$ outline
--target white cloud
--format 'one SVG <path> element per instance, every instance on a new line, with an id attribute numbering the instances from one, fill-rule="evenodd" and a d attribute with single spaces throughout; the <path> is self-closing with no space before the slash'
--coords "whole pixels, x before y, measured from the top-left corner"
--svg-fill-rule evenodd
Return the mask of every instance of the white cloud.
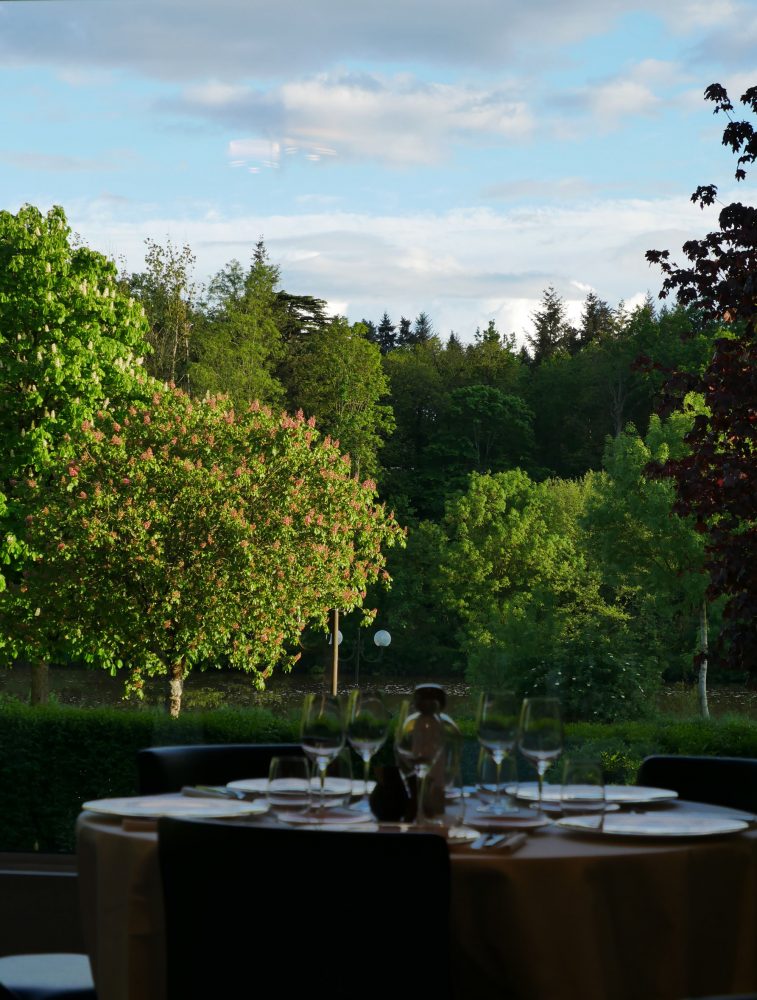
<path id="1" fill-rule="evenodd" d="M 396 165 L 429 164 L 444 158 L 453 143 L 498 143 L 522 140 L 531 134 L 534 122 L 527 104 L 503 89 L 423 82 L 407 74 L 388 77 L 371 74 L 332 73 L 290 82 L 267 90 L 241 87 L 213 88 L 212 100 L 195 98 L 196 87 L 188 89 L 181 100 L 161 104 L 166 111 L 224 122 L 230 127 L 246 128 L 257 134 L 230 141 L 227 153 L 233 162 L 243 159 L 277 165 L 284 156 L 301 156 L 316 162 L 324 158 L 368 159 Z"/>
<path id="2" fill-rule="evenodd" d="M 300 214 L 230 216 L 172 219 L 144 210 L 132 205 L 122 211 L 112 204 L 82 202 L 70 212 L 72 225 L 93 246 L 115 257 L 124 254 L 132 271 L 142 268 L 145 236 L 190 244 L 198 258 L 198 278 L 205 279 L 234 257 L 246 260 L 261 232 L 274 262 L 281 266 L 283 286 L 288 290 L 322 297 L 355 320 L 365 317 L 377 319 L 386 308 L 394 319 L 427 311 L 441 336 L 454 329 L 466 340 L 493 317 L 501 331 L 522 334 L 545 286 L 554 285 L 578 319 L 583 298 L 575 295 L 591 286 L 612 305 L 623 299 L 630 305 L 642 301 L 648 289 L 655 294 L 660 284 L 660 271 L 649 267 L 644 258 L 645 249 L 670 249 L 675 260 L 683 242 L 717 226 L 717 210 L 697 210 L 685 197 L 649 201 L 617 200 L 496 212 L 488 208 L 469 208 L 435 214 L 376 215 L 341 212 L 315 212 Z"/>
<path id="3" fill-rule="evenodd" d="M 658 108 L 660 101 L 650 88 L 639 82 L 632 80 L 615 80 L 591 89 L 591 105 L 593 113 L 607 126 L 616 126 L 620 124 L 620 120 L 630 115 L 645 115 L 653 113 Z"/>

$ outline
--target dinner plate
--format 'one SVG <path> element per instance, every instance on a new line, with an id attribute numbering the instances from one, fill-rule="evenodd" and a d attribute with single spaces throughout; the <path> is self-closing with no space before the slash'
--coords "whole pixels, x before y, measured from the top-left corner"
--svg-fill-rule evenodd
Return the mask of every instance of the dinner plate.
<path id="1" fill-rule="evenodd" d="M 83 804 L 82 809 L 95 813 L 122 818 L 156 819 L 164 816 L 208 818 L 228 818 L 260 814 L 268 812 L 268 803 L 264 800 L 243 801 L 230 799 L 189 797 L 178 795 L 154 795 L 149 796 L 110 798 L 88 801 Z"/>
<path id="2" fill-rule="evenodd" d="M 276 816 L 287 825 L 310 827 L 355 825 L 369 823 L 375 823 L 374 817 L 369 813 L 355 811 L 348 808 L 333 807 L 321 813 L 314 811 L 310 811 L 302 813 L 293 812 L 288 815 L 282 812 Z"/>
<path id="3" fill-rule="evenodd" d="M 597 825 L 597 815 L 564 818 L 556 822 L 557 826 L 570 831 L 613 837 L 672 838 L 704 837 L 738 833 L 748 829 L 748 823 L 744 821 L 706 813 L 664 811 L 651 813 L 619 813 L 605 818 L 601 828 Z"/>
<path id="4" fill-rule="evenodd" d="M 617 803 L 622 806 L 649 804 L 674 800 L 678 798 L 677 792 L 669 789 L 655 788 L 643 786 L 607 784 L 605 788 L 605 798 L 608 803 Z M 538 800 L 538 782 L 525 782 L 517 785 L 509 785 L 506 789 L 507 793 L 513 795 L 520 800 L 532 802 Z M 549 784 L 544 786 L 543 795 L 543 801 L 547 803 L 561 801 L 562 784 Z"/>
<path id="5" fill-rule="evenodd" d="M 531 810 L 524 809 L 516 812 L 499 814 L 498 815 L 482 813 L 469 812 L 466 817 L 466 824 L 483 832 L 493 832 L 509 830 L 528 830 L 541 828 L 553 822 L 548 816 L 539 814 Z"/>
<path id="6" fill-rule="evenodd" d="M 245 794 L 262 795 L 266 794 L 268 778 L 267 777 L 236 780 L 228 783 L 226 787 L 235 791 L 241 792 Z M 364 794 L 365 786 L 365 782 L 361 779 L 352 779 L 352 797 L 359 797 Z M 318 778 L 313 778 L 312 782 L 315 792 L 319 791 L 320 786 Z M 370 794 L 375 786 L 375 781 L 368 781 L 368 792 Z M 341 780 L 339 779 L 327 779 L 327 782 L 333 780 Z"/>

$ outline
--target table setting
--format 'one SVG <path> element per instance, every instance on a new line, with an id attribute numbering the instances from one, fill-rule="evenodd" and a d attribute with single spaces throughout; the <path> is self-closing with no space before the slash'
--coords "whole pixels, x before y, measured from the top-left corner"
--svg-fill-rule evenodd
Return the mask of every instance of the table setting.
<path id="1" fill-rule="evenodd" d="M 329 694 L 308 694 L 304 700 L 300 725 L 301 755 L 273 756 L 267 776 L 239 779 L 217 786 L 186 786 L 177 794 L 85 801 L 83 810 L 121 820 L 127 826 L 155 823 L 161 816 L 240 820 L 313 828 L 436 832 L 453 847 L 469 845 L 472 850 L 495 849 L 513 852 L 526 845 L 528 837 L 546 831 L 599 838 L 691 838 L 723 836 L 744 832 L 756 821 L 754 815 L 716 807 L 676 809 L 678 794 L 671 789 L 605 784 L 600 761 L 568 757 L 558 769 L 564 743 L 560 702 L 555 698 L 529 697 L 520 702 L 511 691 L 482 692 L 477 703 L 476 736 L 480 747 L 475 785 L 464 785 L 461 770 L 462 733 L 445 710 L 445 694 L 438 684 L 418 684 L 413 701 L 403 702 L 394 730 L 394 763 L 377 767 L 378 782 L 371 777 L 373 760 L 392 735 L 391 716 L 379 692 L 354 690 L 345 701 Z M 518 781 L 518 756 L 536 771 L 536 781 Z M 353 777 L 352 754 L 362 762 L 362 778 Z"/>
<path id="2" fill-rule="evenodd" d="M 461 732 L 444 710 L 443 692 L 436 685 L 424 685 L 392 721 L 376 693 L 353 694 L 345 703 L 320 694 L 303 705 L 300 749 L 271 759 L 269 774 L 212 786 L 189 786 L 174 794 L 86 802 L 77 827 L 80 878 L 86 931 L 100 1000 L 164 1000 L 161 939 L 163 923 L 157 855 L 157 819 L 167 814 L 310 831 L 434 833 L 447 841 L 451 865 L 451 963 L 454 1000 L 477 1000 L 505 994 L 517 1000 L 536 997 L 571 1000 L 593 996 L 632 1000 L 679 1000 L 706 982 L 712 992 L 742 991 L 757 986 L 757 829 L 752 814 L 680 800 L 674 790 L 605 784 L 599 762 L 565 753 L 559 704 L 521 703 L 503 691 L 481 695 L 474 729 L 479 748 L 475 778 L 461 775 Z"/>

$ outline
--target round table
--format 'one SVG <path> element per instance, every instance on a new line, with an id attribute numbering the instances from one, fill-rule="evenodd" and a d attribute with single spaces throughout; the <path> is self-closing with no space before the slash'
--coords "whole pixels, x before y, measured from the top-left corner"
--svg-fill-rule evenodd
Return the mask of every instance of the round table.
<path id="1" fill-rule="evenodd" d="M 572 834 L 550 827 L 530 834 L 526 845 L 514 854 L 452 845 L 451 965 L 455 1000 L 681 1000 L 686 997 L 757 990 L 757 828 L 734 836 L 668 841 L 619 840 Z M 155 825 L 83 813 L 77 824 L 78 859 L 85 935 L 92 962 L 99 1000 L 164 1000 L 163 917 Z M 705 811 L 712 807 L 678 802 L 670 808 Z"/>

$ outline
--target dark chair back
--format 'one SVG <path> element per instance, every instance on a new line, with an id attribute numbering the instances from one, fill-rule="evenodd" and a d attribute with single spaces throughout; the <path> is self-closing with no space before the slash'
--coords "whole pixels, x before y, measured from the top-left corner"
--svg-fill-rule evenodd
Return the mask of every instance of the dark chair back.
<path id="1" fill-rule="evenodd" d="M 218 785 L 245 778 L 267 776 L 271 757 L 278 755 L 299 754 L 303 752 L 298 744 L 219 744 L 152 747 L 140 750 L 137 755 L 139 794 L 160 794 L 180 791 L 185 785 Z"/>
<path id="2" fill-rule="evenodd" d="M 164 892 L 167 951 L 167 1000 L 194 1000 L 251 995 L 264 990 L 283 998 L 325 995 L 336 1000 L 385 1000 L 389 997 L 424 996 L 440 1000 L 449 996 L 448 961 L 450 870 L 446 841 L 436 835 L 288 829 L 244 824 L 162 818 L 159 822 L 159 853 Z"/>
<path id="3" fill-rule="evenodd" d="M 757 759 L 702 756 L 649 756 L 642 762 L 637 777 L 638 785 L 668 788 L 678 792 L 681 799 L 757 812 Z"/>

